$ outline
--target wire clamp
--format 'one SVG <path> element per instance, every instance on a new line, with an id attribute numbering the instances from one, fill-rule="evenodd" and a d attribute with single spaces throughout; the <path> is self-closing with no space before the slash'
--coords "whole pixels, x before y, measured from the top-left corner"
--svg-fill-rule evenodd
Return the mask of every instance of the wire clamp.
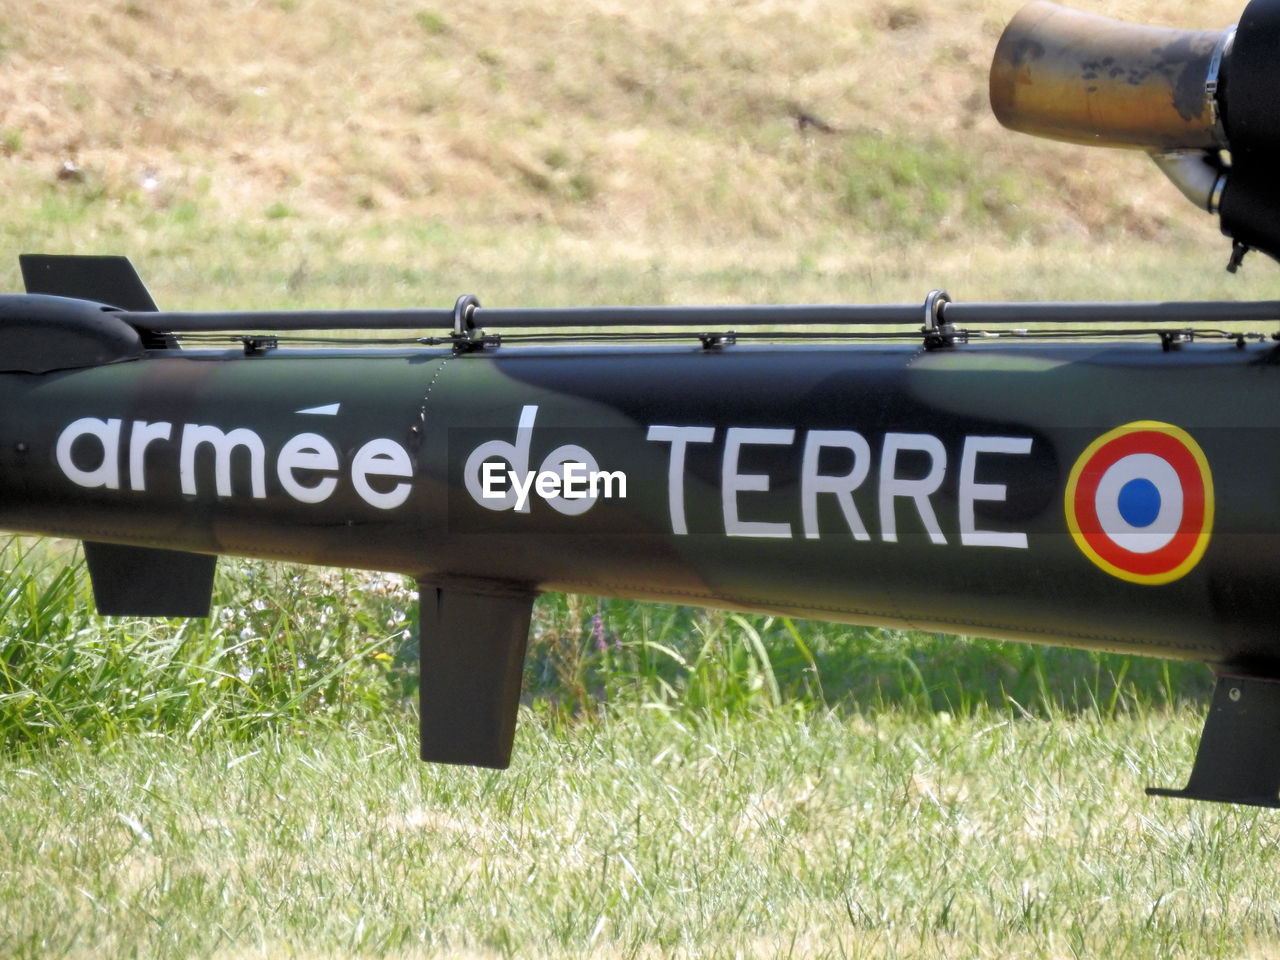
<path id="1" fill-rule="evenodd" d="M 451 336 L 455 355 L 482 350 L 486 341 L 483 330 L 476 327 L 474 312 L 480 308 L 480 302 L 475 295 L 467 294 L 459 297 L 456 302 L 453 313 L 453 330 Z"/>
<path id="2" fill-rule="evenodd" d="M 924 336 L 924 345 L 927 350 L 953 346 L 956 342 L 967 342 L 967 332 L 956 329 L 953 324 L 945 322 L 945 305 L 952 301 L 946 290 L 932 290 L 923 303 L 924 321 L 921 330 Z"/>

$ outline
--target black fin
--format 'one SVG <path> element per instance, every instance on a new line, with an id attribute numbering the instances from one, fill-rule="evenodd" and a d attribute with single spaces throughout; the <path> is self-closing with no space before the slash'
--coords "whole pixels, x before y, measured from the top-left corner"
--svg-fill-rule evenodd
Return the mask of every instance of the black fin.
<path id="1" fill-rule="evenodd" d="M 520 591 L 484 593 L 424 583 L 420 584 L 420 715 L 421 757 L 426 761 L 503 768 L 510 763 L 534 593 Z"/>
<path id="2" fill-rule="evenodd" d="M 1148 794 L 1267 807 L 1280 807 L 1280 681 L 1246 677 L 1219 676 L 1188 784 L 1181 790 L 1147 788 Z"/>
<path id="3" fill-rule="evenodd" d="M 114 306 L 127 311 L 158 311 L 157 306 L 128 258 L 119 256 L 94 256 L 23 254 L 18 258 L 27 292 L 83 299 Z"/>
<path id="4" fill-rule="evenodd" d="M 27 293 L 45 294 L 87 300 L 116 307 L 126 311 L 154 312 L 159 309 L 130 261 L 123 256 L 101 256 L 23 254 L 18 257 Z M 178 347 L 174 337 L 140 329 L 141 344 L 148 349 L 170 349 Z"/>
<path id="5" fill-rule="evenodd" d="M 103 616 L 208 617 L 211 604 L 213 580 L 217 556 L 154 548 L 139 547 L 84 541 L 84 549 L 98 611 Z"/>

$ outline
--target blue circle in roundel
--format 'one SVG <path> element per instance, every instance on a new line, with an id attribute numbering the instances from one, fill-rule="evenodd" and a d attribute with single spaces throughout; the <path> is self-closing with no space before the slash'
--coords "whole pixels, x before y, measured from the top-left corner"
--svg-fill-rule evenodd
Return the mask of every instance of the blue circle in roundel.
<path id="1" fill-rule="evenodd" d="M 1159 514 L 1161 503 L 1161 497 L 1158 489 L 1152 481 L 1144 478 L 1134 478 L 1123 485 L 1118 496 L 1118 510 L 1124 521 L 1133 527 L 1141 528 L 1146 527 L 1153 523 Z"/>

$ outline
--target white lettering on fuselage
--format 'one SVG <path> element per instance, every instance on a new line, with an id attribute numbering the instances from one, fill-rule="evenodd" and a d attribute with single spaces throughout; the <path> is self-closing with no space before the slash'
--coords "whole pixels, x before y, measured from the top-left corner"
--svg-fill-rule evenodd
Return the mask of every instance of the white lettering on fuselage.
<path id="1" fill-rule="evenodd" d="M 219 499 L 235 496 L 232 474 L 233 457 L 247 458 L 250 498 L 259 500 L 267 497 L 266 469 L 268 457 L 264 442 L 256 432 L 243 426 L 226 431 L 215 425 L 134 420 L 127 430 L 128 489 L 139 493 L 148 491 L 147 453 L 158 444 L 178 446 L 178 488 L 184 496 L 198 496 L 209 482 L 198 466 L 208 462 L 202 452 L 213 456 L 213 491 Z M 120 490 L 122 482 L 120 470 L 124 425 L 121 420 L 84 417 L 70 423 L 59 436 L 55 450 L 56 460 L 65 477 L 82 487 Z M 284 492 L 301 503 L 323 503 L 337 491 L 342 470 L 339 454 L 330 441 L 316 433 L 300 433 L 286 440 L 275 459 L 276 476 Z M 404 504 L 410 493 L 413 470 L 412 458 L 402 445 L 388 438 L 375 438 L 354 452 L 347 472 L 352 487 L 362 500 L 377 509 L 390 510 Z M 87 438 L 97 448 L 88 453 L 82 449 L 78 459 L 72 449 Z"/>
<path id="2" fill-rule="evenodd" d="M 945 480 L 949 461 L 942 439 L 927 433 L 888 432 L 884 435 L 880 453 L 877 504 L 881 541 L 898 542 L 898 501 L 908 501 L 933 545 L 948 543 L 931 500 Z M 855 541 L 872 539 L 852 497 L 872 473 L 872 446 L 862 434 L 852 430 L 810 430 L 803 437 L 799 499 L 804 538 L 819 539 L 819 497 L 833 496 Z M 724 531 L 727 536 L 751 538 L 791 538 L 795 535 L 790 522 L 743 519 L 739 493 L 770 491 L 772 478 L 766 473 L 743 473 L 740 466 L 744 447 L 760 445 L 779 447 L 794 446 L 797 431 L 787 428 L 730 427 L 725 430 L 720 486 Z M 1028 455 L 1033 445 L 1030 437 L 967 436 L 964 441 L 958 476 L 958 516 L 960 545 L 1025 549 L 1028 545 L 1025 532 L 981 530 L 976 525 L 976 503 L 1006 501 L 1006 484 L 976 482 L 979 455 Z M 688 535 L 685 501 L 686 464 L 690 445 L 715 442 L 717 430 L 708 426 L 651 425 L 646 433 L 649 441 L 669 444 L 667 479 L 668 505 L 673 534 Z M 846 450 L 852 462 L 845 473 L 821 473 L 819 465 L 823 449 Z M 923 476 L 902 476 L 899 460 L 902 453 L 913 454 L 917 467 L 922 456 L 927 464 Z"/>

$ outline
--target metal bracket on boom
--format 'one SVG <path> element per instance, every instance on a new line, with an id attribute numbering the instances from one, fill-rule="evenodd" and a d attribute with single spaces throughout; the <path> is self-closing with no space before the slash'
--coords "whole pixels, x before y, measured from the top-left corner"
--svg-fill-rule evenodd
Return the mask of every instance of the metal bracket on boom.
<path id="1" fill-rule="evenodd" d="M 1195 338 L 1195 333 L 1192 329 L 1172 331 L 1174 330 L 1159 331 L 1163 351 L 1168 352 L 1179 349 L 1183 344 L 1192 343 Z"/>
<path id="2" fill-rule="evenodd" d="M 1223 675 L 1218 680 L 1188 783 L 1184 789 L 1148 788 L 1146 794 L 1276 808 L 1280 806 L 1280 681 Z"/>
<path id="3" fill-rule="evenodd" d="M 480 301 L 475 295 L 465 294 L 457 299 L 453 313 L 453 328 L 452 335 L 454 353 L 467 353 L 483 349 L 485 341 L 483 330 L 478 328 L 475 323 L 475 310 L 480 307 Z"/>
<path id="4" fill-rule="evenodd" d="M 1234 274 L 1239 270 L 1243 263 L 1244 258 L 1251 248 L 1245 244 L 1238 241 L 1233 241 L 1232 248 L 1228 263 L 1226 267 L 1227 272 Z"/>
<path id="5" fill-rule="evenodd" d="M 944 321 L 944 306 L 950 303 L 951 299 L 945 290 L 933 290 L 927 295 L 923 306 L 925 318 L 921 331 L 924 335 L 924 344 L 927 349 L 952 346 L 957 342 L 967 342 L 967 335 L 962 331 L 957 331 L 954 325 Z"/>
<path id="6" fill-rule="evenodd" d="M 737 340 L 737 336 L 736 331 L 731 330 L 723 333 L 698 333 L 698 338 L 701 343 L 703 348 L 707 350 L 719 349 L 723 347 L 736 344 Z"/>
<path id="7" fill-rule="evenodd" d="M 278 336 L 244 336 L 242 340 L 245 356 L 258 356 L 278 348 L 279 344 Z"/>

